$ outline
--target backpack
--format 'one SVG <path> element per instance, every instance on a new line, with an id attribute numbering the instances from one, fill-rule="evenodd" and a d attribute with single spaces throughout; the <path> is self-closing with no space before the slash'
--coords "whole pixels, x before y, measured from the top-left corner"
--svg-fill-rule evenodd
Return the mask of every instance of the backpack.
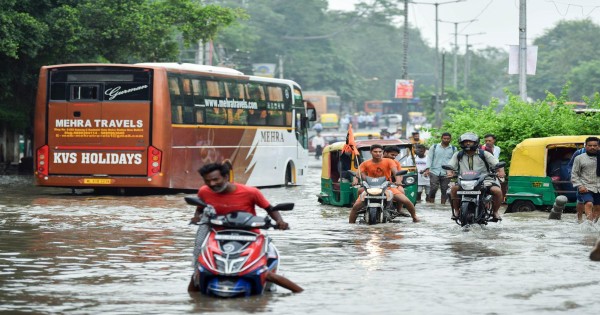
<path id="1" fill-rule="evenodd" d="M 485 157 L 485 150 L 483 150 L 480 148 L 478 148 L 477 151 L 478 155 L 484 163 L 488 172 L 489 174 L 490 172 L 490 168 L 488 163 Z M 460 169 L 460 163 L 461 159 L 464 155 L 464 151 L 460 151 L 457 156 L 458 164 Z"/>

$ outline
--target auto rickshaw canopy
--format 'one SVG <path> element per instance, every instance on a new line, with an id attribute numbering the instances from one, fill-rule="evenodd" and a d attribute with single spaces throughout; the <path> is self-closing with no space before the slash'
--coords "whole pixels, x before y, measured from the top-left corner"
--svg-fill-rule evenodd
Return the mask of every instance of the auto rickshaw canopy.
<path id="1" fill-rule="evenodd" d="M 547 176 L 546 172 L 547 158 L 547 150 L 555 148 L 576 148 L 583 147 L 585 139 L 591 135 L 581 135 L 577 136 L 557 136 L 537 138 L 530 138 L 524 140 L 516 146 L 512 153 L 510 169 L 510 176 L 532 176 L 543 177 Z"/>

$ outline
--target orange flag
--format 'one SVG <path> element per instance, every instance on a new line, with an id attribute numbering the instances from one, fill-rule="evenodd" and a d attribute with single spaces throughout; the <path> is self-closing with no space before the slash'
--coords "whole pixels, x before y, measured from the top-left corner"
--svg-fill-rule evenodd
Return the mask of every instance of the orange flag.
<path id="1" fill-rule="evenodd" d="M 349 124 L 348 129 L 347 137 L 346 139 L 346 143 L 344 146 L 342 151 L 346 153 L 354 153 L 358 157 L 359 153 L 357 149 L 354 137 L 352 128 L 352 124 Z"/>

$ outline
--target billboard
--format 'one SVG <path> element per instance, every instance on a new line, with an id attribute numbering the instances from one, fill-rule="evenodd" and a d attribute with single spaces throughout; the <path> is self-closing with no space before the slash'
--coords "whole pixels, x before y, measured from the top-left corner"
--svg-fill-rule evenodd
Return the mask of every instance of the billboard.
<path id="1" fill-rule="evenodd" d="M 395 88 L 395 92 L 394 97 L 400 99 L 411 99 L 413 98 L 413 94 L 414 80 L 403 80 L 397 79 L 396 81 Z"/>

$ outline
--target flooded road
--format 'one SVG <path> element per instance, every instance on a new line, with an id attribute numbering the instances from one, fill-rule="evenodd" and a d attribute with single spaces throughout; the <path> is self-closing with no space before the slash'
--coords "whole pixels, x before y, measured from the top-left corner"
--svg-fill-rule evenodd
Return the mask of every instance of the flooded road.
<path id="1" fill-rule="evenodd" d="M 149 196 L 119 196 L 71 195 L 70 190 L 33 187 L 30 178 L 0 176 L 0 312 L 13 313 L 20 312 L 80 314 L 178 314 L 195 313 L 236 314 L 242 313 L 311 314 L 554 314 L 558 313 L 597 314 L 600 307 L 597 293 L 600 288 L 599 263 L 590 261 L 588 255 L 599 234 L 600 225 L 576 224 L 575 214 L 564 214 L 561 221 L 548 220 L 545 212 L 505 214 L 501 223 L 465 231 L 449 219 L 450 210 L 439 205 L 417 204 L 417 210 L 422 222 L 414 225 L 409 218 L 401 218 L 400 222 L 375 226 L 351 225 L 347 223 L 348 209 L 320 205 L 315 196 L 319 190 L 319 165 L 313 162 L 309 183 L 301 187 L 262 189 L 271 203 L 296 202 L 295 211 L 281 213 L 293 229 L 286 231 L 268 231 L 278 246 L 281 256 L 280 272 L 303 287 L 305 292 L 293 295 L 283 288 L 261 297 L 224 300 L 203 297 L 186 292 L 191 270 L 192 247 L 195 227 L 187 224 L 194 211 L 182 201 L 185 194 Z"/>

